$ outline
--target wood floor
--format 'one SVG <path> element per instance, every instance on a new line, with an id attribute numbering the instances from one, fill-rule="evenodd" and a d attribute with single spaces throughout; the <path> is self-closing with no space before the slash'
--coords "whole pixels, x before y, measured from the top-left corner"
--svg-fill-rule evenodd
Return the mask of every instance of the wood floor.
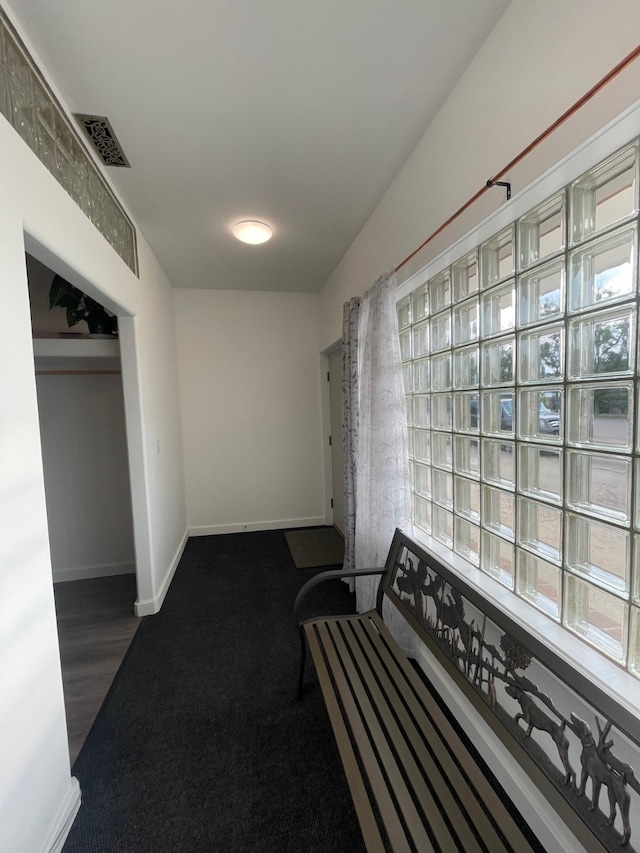
<path id="1" fill-rule="evenodd" d="M 54 584 L 71 763 L 73 764 L 87 735 L 140 622 L 134 614 L 134 602 L 136 598 L 136 578 L 133 574 Z"/>

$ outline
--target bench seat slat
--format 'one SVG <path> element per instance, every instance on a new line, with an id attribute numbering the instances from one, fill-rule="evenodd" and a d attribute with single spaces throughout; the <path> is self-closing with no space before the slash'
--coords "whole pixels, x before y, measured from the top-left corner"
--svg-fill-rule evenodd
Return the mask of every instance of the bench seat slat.
<path id="1" fill-rule="evenodd" d="M 531 849 L 530 843 L 508 808 L 486 775 L 483 769 L 469 754 L 465 746 L 458 752 L 461 759 L 468 758 L 464 763 L 464 771 L 471 781 L 495 821 L 513 849 L 517 851 Z M 397 646 L 389 631 L 377 613 L 370 614 L 372 624 L 384 641 L 385 652 L 396 660 L 414 694 L 423 695 L 425 686 L 404 655 L 396 653 Z M 440 752 L 443 762 L 447 762 L 452 772 L 456 764 L 451 758 L 445 745 L 458 740 L 457 732 L 437 702 L 432 698 L 428 705 L 433 727 L 441 735 L 434 743 Z"/>
<path id="2" fill-rule="evenodd" d="M 343 672 L 339 658 L 331 641 L 326 622 L 315 623 L 318 638 L 322 646 L 322 654 L 326 657 L 327 665 L 331 673 L 333 683 L 331 687 L 332 692 L 335 685 L 346 716 L 359 757 L 366 772 L 368 781 L 375 798 L 376 804 L 393 849 L 401 853 L 411 853 L 404 829 L 400 820 L 387 783 L 373 750 L 373 746 Z"/>
<path id="3" fill-rule="evenodd" d="M 451 743 L 442 749 L 441 734 L 433 725 L 427 709 L 434 700 L 423 690 L 417 693 L 406 679 L 399 658 L 390 654 L 384 645 L 381 650 L 379 627 L 373 620 L 364 617 L 347 623 L 360 643 L 369 644 L 371 667 L 381 687 L 378 701 L 383 701 L 382 692 L 402 727 L 394 735 L 394 740 L 410 742 L 425 775 L 416 783 L 416 797 L 423 802 L 424 777 L 429 780 L 436 791 L 438 802 L 435 808 L 444 812 L 454 827 L 464 851 L 488 849 L 493 853 L 510 850 L 480 804 L 476 790 L 463 775 L 450 755 Z M 429 821 L 433 820 L 433 813 L 424 802 Z M 437 755 L 444 752 L 446 760 L 437 762 Z M 482 837 L 482 846 L 477 840 Z"/>
<path id="4" fill-rule="evenodd" d="M 351 633 L 344 635 L 343 630 L 347 622 L 335 621 L 327 625 L 339 656 L 346 678 L 346 686 L 357 704 L 360 714 L 366 725 L 384 771 L 394 792 L 398 806 L 414 844 L 418 850 L 430 849 L 431 843 L 423 819 L 414 802 L 399 764 L 411 754 L 405 746 L 406 755 L 402 754 L 402 739 L 390 737 L 389 727 L 393 721 L 383 701 L 378 702 L 376 696 L 371 699 L 366 688 L 371 689 L 370 668 L 367 658 Z M 447 828 L 427 788 L 426 793 L 436 809 L 431 827 L 435 834 L 441 838 L 449 835 Z M 409 773 L 409 782 L 413 784 L 417 781 L 418 769 L 414 762 L 414 773 Z M 396 756 L 391 748 L 391 743 L 395 748 Z"/>
<path id="5" fill-rule="evenodd" d="M 367 850 L 371 853 L 384 853 L 385 849 L 349 736 L 320 646 L 316 633 L 312 630 L 305 630 L 311 654 L 314 660 L 316 671 L 325 702 L 358 819 Z"/>
<path id="6" fill-rule="evenodd" d="M 374 611 L 358 616 L 342 616 L 311 620 L 303 625 L 368 851 L 378 853 L 386 848 L 374 813 L 376 809 L 392 850 L 402 853 L 458 850 L 506 853 L 533 849 L 527 837 L 438 704 L 396 644 L 378 613 Z"/>

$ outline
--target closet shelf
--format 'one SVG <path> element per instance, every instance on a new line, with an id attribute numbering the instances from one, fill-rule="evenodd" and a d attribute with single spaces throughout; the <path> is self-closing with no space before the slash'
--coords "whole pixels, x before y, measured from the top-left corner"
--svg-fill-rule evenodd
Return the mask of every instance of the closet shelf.
<path id="1" fill-rule="evenodd" d="M 120 348 L 118 339 L 78 338 L 33 338 L 33 346 L 36 372 L 51 371 L 66 371 L 81 372 L 88 371 L 103 372 L 120 371 Z"/>

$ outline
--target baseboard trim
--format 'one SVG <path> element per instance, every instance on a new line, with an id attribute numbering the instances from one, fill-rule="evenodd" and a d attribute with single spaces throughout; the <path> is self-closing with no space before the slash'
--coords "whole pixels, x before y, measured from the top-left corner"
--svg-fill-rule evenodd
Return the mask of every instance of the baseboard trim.
<path id="1" fill-rule="evenodd" d="M 528 774 L 455 683 L 449 674 L 422 644 L 418 650 L 418 662 L 434 687 L 514 803 L 548 853 L 563 853 L 567 850 L 584 851 L 583 846 L 546 799 Z"/>
<path id="2" fill-rule="evenodd" d="M 159 612 L 161 608 L 174 575 L 189 537 L 189 531 L 186 530 L 170 564 L 168 570 L 157 594 L 151 599 L 135 601 L 135 614 L 140 617 L 149 615 L 153 615 Z"/>
<path id="3" fill-rule="evenodd" d="M 189 530 L 189 535 L 194 537 L 201 536 L 261 531 L 302 527 L 323 526 L 327 523 L 324 516 L 316 517 L 273 520 L 269 521 L 190 527 Z"/>
<path id="4" fill-rule="evenodd" d="M 72 826 L 81 804 L 81 792 L 79 783 L 75 777 L 70 777 L 70 784 L 67 794 L 63 802 L 59 813 L 50 833 L 49 839 L 44 848 L 44 853 L 61 853 L 64 844 Z"/>
<path id="5" fill-rule="evenodd" d="M 58 569 L 53 570 L 53 582 L 56 583 L 96 578 L 101 577 L 131 574 L 136 572 L 136 567 L 134 562 L 101 565 Z"/>

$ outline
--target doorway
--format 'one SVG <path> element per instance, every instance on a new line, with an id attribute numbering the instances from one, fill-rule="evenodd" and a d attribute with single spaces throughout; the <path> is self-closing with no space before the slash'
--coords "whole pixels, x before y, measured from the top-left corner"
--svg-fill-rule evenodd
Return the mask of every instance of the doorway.
<path id="1" fill-rule="evenodd" d="M 64 309 L 49 310 L 49 289 L 55 272 L 28 253 L 26 262 L 34 344 L 34 358 L 50 548 L 71 762 L 75 759 L 140 620 L 133 614 L 136 597 L 136 566 L 124 402 L 118 339 L 90 339 L 83 323 L 68 329 Z"/>

